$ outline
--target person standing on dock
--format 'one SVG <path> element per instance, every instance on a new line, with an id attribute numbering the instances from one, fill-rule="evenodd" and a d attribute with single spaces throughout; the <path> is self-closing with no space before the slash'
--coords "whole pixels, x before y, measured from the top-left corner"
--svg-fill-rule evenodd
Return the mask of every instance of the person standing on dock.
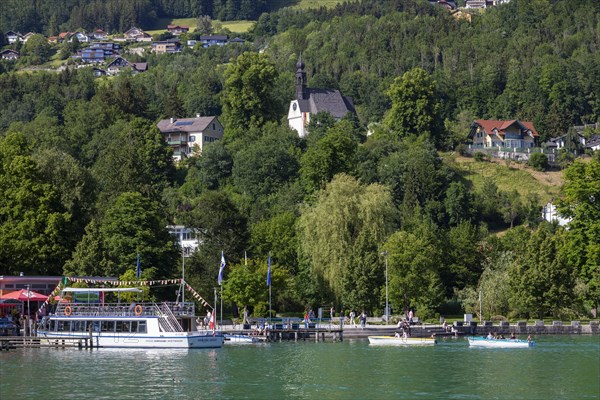
<path id="1" fill-rule="evenodd" d="M 356 315 L 354 311 L 355 310 L 351 310 L 350 314 L 349 315 L 351 327 L 356 327 L 355 323 L 355 319 Z"/>
<path id="2" fill-rule="evenodd" d="M 343 308 L 340 312 L 339 317 L 340 325 L 340 329 L 343 329 L 345 316 L 344 315 L 344 311 Z"/>
<path id="3" fill-rule="evenodd" d="M 333 304 L 330 309 L 330 316 L 331 320 L 333 320 L 335 312 L 335 310 L 333 306 Z"/>
<path id="4" fill-rule="evenodd" d="M 365 311 L 363 310 L 359 318 L 362 330 L 363 329 L 364 329 L 366 325 L 366 319 L 367 319 Z"/>

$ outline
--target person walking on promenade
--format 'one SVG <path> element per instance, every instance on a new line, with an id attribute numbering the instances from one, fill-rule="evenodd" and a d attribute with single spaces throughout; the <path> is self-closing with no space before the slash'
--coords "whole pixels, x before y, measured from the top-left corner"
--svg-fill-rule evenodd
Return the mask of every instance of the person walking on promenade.
<path id="1" fill-rule="evenodd" d="M 366 325 L 366 320 L 367 318 L 364 309 L 359 318 L 362 330 L 363 329 L 364 329 Z"/>
<path id="2" fill-rule="evenodd" d="M 354 311 L 355 310 L 351 310 L 350 314 L 349 315 L 351 327 L 356 327 L 355 320 L 356 315 Z"/>

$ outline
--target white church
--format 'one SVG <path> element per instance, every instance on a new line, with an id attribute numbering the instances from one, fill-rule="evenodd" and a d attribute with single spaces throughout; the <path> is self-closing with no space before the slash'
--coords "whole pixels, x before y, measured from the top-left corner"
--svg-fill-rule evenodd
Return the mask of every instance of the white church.
<path id="1" fill-rule="evenodd" d="M 322 111 L 328 112 L 333 116 L 336 121 L 341 119 L 348 113 L 355 113 L 354 105 L 351 98 L 343 95 L 338 89 L 324 89 L 308 88 L 304 62 L 301 55 L 296 65 L 296 98 L 291 101 L 288 113 L 288 121 L 291 128 L 297 131 L 300 137 L 305 137 L 308 133 L 307 127 L 310 122 L 311 114 L 315 114 Z"/>

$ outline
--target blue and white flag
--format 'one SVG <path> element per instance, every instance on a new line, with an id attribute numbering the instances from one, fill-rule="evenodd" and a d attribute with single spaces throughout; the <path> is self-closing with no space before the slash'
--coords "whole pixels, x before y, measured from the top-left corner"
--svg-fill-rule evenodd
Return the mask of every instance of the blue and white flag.
<path id="1" fill-rule="evenodd" d="M 141 266 L 140 255 L 138 252 L 137 257 L 137 262 L 136 277 L 139 279 L 141 276 Z"/>
<path id="2" fill-rule="evenodd" d="M 266 279 L 267 286 L 271 286 L 271 262 L 270 255 L 269 253 L 268 260 L 268 264 L 267 277 L 267 281 Z"/>
<path id="3" fill-rule="evenodd" d="M 218 277 L 218 284 L 221 285 L 222 285 L 223 275 L 223 271 L 226 265 L 226 263 L 223 251 L 222 250 L 221 258 L 221 262 Z"/>

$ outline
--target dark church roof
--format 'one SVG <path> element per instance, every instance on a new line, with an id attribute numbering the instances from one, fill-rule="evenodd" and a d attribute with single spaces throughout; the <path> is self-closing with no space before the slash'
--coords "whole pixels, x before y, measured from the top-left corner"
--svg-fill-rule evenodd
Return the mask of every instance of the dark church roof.
<path id="1" fill-rule="evenodd" d="M 314 114 L 322 111 L 329 112 L 334 118 L 339 119 L 343 117 L 349 112 L 356 113 L 353 102 L 351 98 L 343 95 L 338 89 L 326 89 L 308 88 L 306 85 L 306 78 L 305 65 L 301 56 L 296 64 L 296 96 L 301 112 L 307 112 Z"/>
<path id="2" fill-rule="evenodd" d="M 342 95 L 340 91 L 335 89 L 324 89 L 306 88 L 308 93 L 307 99 L 298 99 L 301 112 L 309 112 L 313 114 L 323 111 L 329 112 L 334 118 L 339 119 L 343 117 L 349 112 L 355 113 L 355 109 L 351 98 Z"/>

